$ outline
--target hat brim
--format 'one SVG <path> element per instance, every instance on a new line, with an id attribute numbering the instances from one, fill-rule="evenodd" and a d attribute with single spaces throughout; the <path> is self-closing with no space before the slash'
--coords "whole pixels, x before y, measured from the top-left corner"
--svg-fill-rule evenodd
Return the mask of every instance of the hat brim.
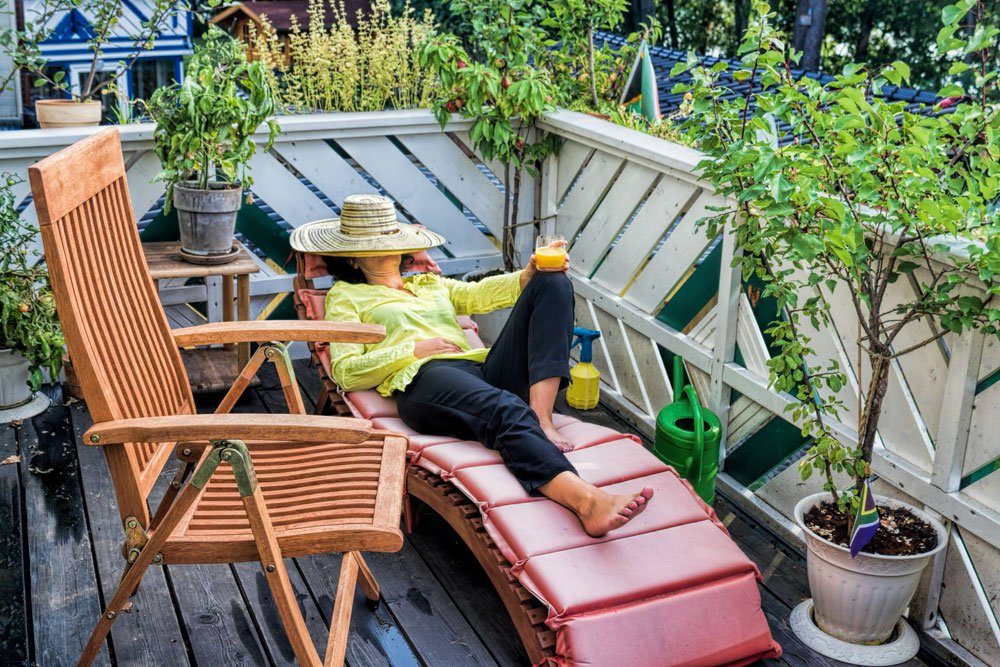
<path id="1" fill-rule="evenodd" d="M 300 252 L 329 256 L 358 257 L 403 254 L 424 250 L 444 244 L 447 240 L 437 233 L 405 223 L 400 223 L 398 230 L 388 234 L 377 234 L 368 236 L 348 235 L 342 232 L 339 218 L 332 218 L 308 223 L 294 230 L 290 238 L 290 246 Z"/>

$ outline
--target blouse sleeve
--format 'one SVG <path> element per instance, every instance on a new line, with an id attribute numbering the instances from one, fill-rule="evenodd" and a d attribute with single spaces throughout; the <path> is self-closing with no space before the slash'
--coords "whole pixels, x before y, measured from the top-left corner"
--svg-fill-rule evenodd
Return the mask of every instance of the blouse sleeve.
<path id="1" fill-rule="evenodd" d="M 468 282 L 445 278 L 440 279 L 448 290 L 451 301 L 459 315 L 483 314 L 512 306 L 516 301 L 521 291 L 520 283 L 521 271 L 489 277 L 477 282 Z"/>
<path id="2" fill-rule="evenodd" d="M 330 357 L 330 369 L 332 378 L 344 391 L 355 391 L 373 389 L 394 373 L 416 360 L 414 356 L 414 341 L 410 340 L 393 345 L 366 351 L 365 344 L 333 342 L 329 343 Z M 356 309 L 348 298 L 337 296 L 332 290 L 326 301 L 326 320 L 357 323 L 361 321 Z"/>

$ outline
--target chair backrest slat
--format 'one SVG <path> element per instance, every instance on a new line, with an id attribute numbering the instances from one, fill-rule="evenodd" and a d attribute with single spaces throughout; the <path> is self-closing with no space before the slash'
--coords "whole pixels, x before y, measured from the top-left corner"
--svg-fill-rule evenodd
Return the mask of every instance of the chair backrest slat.
<path id="1" fill-rule="evenodd" d="M 54 294 L 69 353 L 89 409 L 95 421 L 191 413 L 193 402 L 187 377 L 144 258 L 130 202 L 118 131 L 109 127 L 29 167 L 29 175 Z M 158 475 L 149 466 L 162 466 L 166 458 L 154 456 L 158 448 L 170 445 L 136 444 L 104 446 L 123 517 L 133 515 L 148 524 L 147 496 L 150 484 L 142 482 Z"/>

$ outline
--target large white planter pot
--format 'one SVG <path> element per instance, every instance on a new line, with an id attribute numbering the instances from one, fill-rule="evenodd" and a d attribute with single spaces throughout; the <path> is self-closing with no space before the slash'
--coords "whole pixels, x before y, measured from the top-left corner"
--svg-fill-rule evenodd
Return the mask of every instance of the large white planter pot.
<path id="1" fill-rule="evenodd" d="M 852 560 L 849 550 L 815 535 L 805 525 L 804 516 L 812 507 L 829 498 L 828 493 L 817 493 L 801 499 L 794 508 L 794 518 L 805 534 L 808 548 L 807 559 L 808 578 L 814 604 L 813 615 L 819 628 L 832 637 L 855 644 L 880 644 L 889 638 L 913 596 L 924 568 L 936 554 L 946 547 L 947 535 L 943 526 L 934 518 L 906 503 L 888 497 L 876 496 L 877 504 L 884 507 L 904 507 L 934 527 L 938 537 L 938 545 L 933 551 L 911 556 L 889 556 L 861 553 Z"/>
<path id="2" fill-rule="evenodd" d="M 9 349 L 0 349 L 0 423 L 7 423 L 13 421 L 25 419 L 39 414 L 47 408 L 49 404 L 48 397 L 41 393 L 33 393 L 28 383 L 30 376 L 29 371 L 30 365 L 27 359 L 19 353 Z"/>

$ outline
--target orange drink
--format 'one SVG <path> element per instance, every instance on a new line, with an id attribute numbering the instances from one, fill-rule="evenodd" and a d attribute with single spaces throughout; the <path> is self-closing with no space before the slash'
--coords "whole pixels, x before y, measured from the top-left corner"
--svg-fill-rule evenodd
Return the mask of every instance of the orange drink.
<path id="1" fill-rule="evenodd" d="M 539 270 L 546 271 L 557 271 L 562 269 L 565 263 L 567 255 L 566 246 L 566 242 L 562 236 L 543 236 L 538 237 L 536 242 L 535 259 L 536 266 Z"/>

